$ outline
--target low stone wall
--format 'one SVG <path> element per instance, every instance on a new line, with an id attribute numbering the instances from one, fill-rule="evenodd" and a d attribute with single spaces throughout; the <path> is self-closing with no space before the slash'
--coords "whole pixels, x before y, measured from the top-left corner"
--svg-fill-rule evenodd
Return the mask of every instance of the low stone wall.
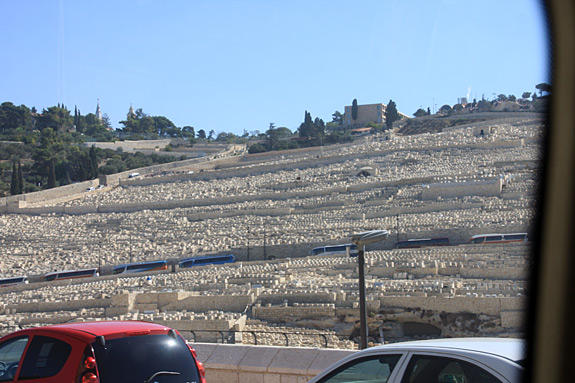
<path id="1" fill-rule="evenodd" d="M 161 139 L 159 140 L 138 140 L 132 141 L 128 140 L 124 141 L 106 142 L 92 142 L 84 144 L 84 146 L 89 147 L 94 146 L 98 148 L 105 149 L 117 150 L 121 147 L 123 151 L 135 151 L 141 149 L 153 150 L 157 148 L 161 149 L 171 143 L 171 139 Z"/>
<path id="2" fill-rule="evenodd" d="M 313 293 L 275 294 L 263 294 L 259 295 L 257 300 L 263 305 L 271 304 L 276 305 L 286 303 L 290 304 L 297 303 L 335 303 L 336 299 L 336 293 L 328 292 L 326 293 Z"/>
<path id="3" fill-rule="evenodd" d="M 454 297 L 450 298 L 432 297 L 420 297 L 398 296 L 396 297 L 383 297 L 380 299 L 381 307 L 418 308 L 440 312 L 442 311 L 450 313 L 466 312 L 475 314 L 498 315 L 504 311 L 522 311 L 524 316 L 527 305 L 527 299 L 523 297 L 483 298 L 485 297 Z"/>
<path id="4" fill-rule="evenodd" d="M 205 312 L 211 310 L 220 310 L 228 312 L 243 312 L 247 306 L 252 304 L 254 301 L 254 297 L 250 295 L 213 295 L 209 296 L 192 296 L 164 306 L 163 309 L 170 311 L 178 311 L 185 310 L 197 312 Z"/>
<path id="5" fill-rule="evenodd" d="M 468 196 L 497 196 L 501 194 L 502 190 L 502 179 L 494 179 L 492 180 L 455 183 L 441 183 L 431 184 L 422 190 L 421 198 L 427 200 L 440 198 L 462 198 Z"/>
<path id="6" fill-rule="evenodd" d="M 17 213 L 31 205 L 46 203 L 52 203 L 56 200 L 68 200 L 81 195 L 86 192 L 88 188 L 99 186 L 99 180 L 90 180 L 88 181 L 81 182 L 36 192 L 23 194 L 2 198 L 0 198 L 0 213 Z"/>
<path id="7" fill-rule="evenodd" d="M 45 312 L 68 311 L 79 311 L 83 309 L 96 308 L 105 308 L 111 304 L 111 299 L 84 299 L 82 300 L 78 300 L 54 302 L 43 302 L 23 303 L 6 305 L 4 310 L 8 310 L 13 313 L 20 312 L 32 313 Z M 1 309 L 0 313 L 3 312 Z"/>
<path id="8" fill-rule="evenodd" d="M 192 343 L 190 345 L 196 350 L 199 360 L 204 363 L 206 370 L 206 381 L 211 382 L 242 383 L 304 383 L 331 365 L 355 352 L 351 350 L 322 349 L 312 348 L 233 345 L 222 344 Z"/>
<path id="9" fill-rule="evenodd" d="M 254 306 L 252 309 L 252 317 L 256 319 L 262 320 L 275 323 L 288 323 L 296 320 L 309 319 L 313 320 L 326 319 L 334 319 L 336 312 L 335 306 L 332 304 L 316 304 L 314 305 L 280 306 L 263 307 L 259 306 Z"/>

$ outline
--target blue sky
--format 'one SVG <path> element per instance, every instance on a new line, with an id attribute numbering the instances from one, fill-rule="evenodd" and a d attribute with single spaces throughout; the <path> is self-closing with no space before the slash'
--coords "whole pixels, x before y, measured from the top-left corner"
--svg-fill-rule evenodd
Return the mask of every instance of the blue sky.
<path id="1" fill-rule="evenodd" d="M 454 105 L 459 97 L 492 99 L 494 93 L 519 96 L 526 91 L 533 92 L 537 83 L 549 82 L 549 41 L 542 4 L 536 0 L 393 0 L 261 0 L 151 0 L 129 1 L 107 0 L 0 0 L 0 34 L 4 37 L 0 65 L 0 101 L 44 109 L 62 102 L 73 111 L 76 105 L 83 115 L 95 112 L 97 99 L 116 129 L 131 105 L 153 116 L 165 116 L 180 127 L 188 125 L 207 131 L 240 133 L 267 130 L 270 123 L 296 130 L 307 111 L 329 123 L 335 110 L 340 112 L 356 98 L 360 104 L 395 102 L 400 111 L 410 116 L 420 107 L 436 110 L 445 104 Z"/>

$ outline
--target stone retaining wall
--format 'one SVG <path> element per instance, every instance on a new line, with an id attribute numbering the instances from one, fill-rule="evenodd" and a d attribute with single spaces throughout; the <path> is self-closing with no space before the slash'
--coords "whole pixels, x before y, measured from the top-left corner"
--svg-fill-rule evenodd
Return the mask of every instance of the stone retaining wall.
<path id="1" fill-rule="evenodd" d="M 521 311 L 524 315 L 527 304 L 527 299 L 522 297 L 486 298 L 464 297 L 441 298 L 439 297 L 412 297 L 407 296 L 403 297 L 383 297 L 380 299 L 381 307 L 419 308 L 441 312 L 442 311 L 450 313 L 467 312 L 476 314 L 497 315 L 505 311 Z"/>
<path id="2" fill-rule="evenodd" d="M 32 205 L 44 203 L 52 203 L 56 200 L 68 200 L 86 193 L 87 189 L 91 187 L 99 187 L 99 180 L 88 180 L 90 181 L 85 181 L 41 191 L 0 198 L 0 213 L 19 213 Z"/>
<path id="3" fill-rule="evenodd" d="M 501 194 L 502 188 L 502 179 L 493 179 L 495 180 L 454 183 L 447 183 L 431 184 L 422 190 L 422 199 L 427 200 L 442 198 L 462 198 L 468 196 L 497 196 Z"/>
<path id="4" fill-rule="evenodd" d="M 211 382 L 242 383 L 304 383 L 331 365 L 354 352 L 350 350 L 322 349 L 312 348 L 233 345 L 197 343 L 189 344 L 196 350 L 199 360 L 204 363 L 206 370 L 206 381 Z"/>

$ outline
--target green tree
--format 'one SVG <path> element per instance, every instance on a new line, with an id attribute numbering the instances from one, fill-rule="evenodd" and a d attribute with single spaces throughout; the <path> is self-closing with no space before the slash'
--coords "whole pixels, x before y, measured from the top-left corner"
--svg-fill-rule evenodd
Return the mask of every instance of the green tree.
<path id="1" fill-rule="evenodd" d="M 112 127 L 111 122 L 109 117 L 105 112 L 102 116 L 101 125 L 105 127 L 107 129 L 112 129 Z"/>
<path id="2" fill-rule="evenodd" d="M 38 116 L 36 126 L 38 130 L 42 131 L 49 128 L 55 131 L 68 131 L 72 130 L 73 126 L 73 119 L 70 114 L 70 111 L 62 107 L 59 106 L 55 107 L 49 107 L 48 109 L 44 109 L 41 115 Z"/>
<path id="3" fill-rule="evenodd" d="M 84 132 L 86 136 L 92 137 L 95 141 L 102 142 L 108 142 L 113 141 L 114 135 L 102 125 L 98 124 L 90 125 L 85 128 Z"/>
<path id="4" fill-rule="evenodd" d="M 94 179 L 98 178 L 98 158 L 97 158 L 95 145 L 92 145 L 89 152 L 89 168 L 90 172 L 89 173 L 90 179 Z"/>
<path id="5" fill-rule="evenodd" d="M 64 147 L 62 142 L 52 128 L 46 127 L 41 132 L 39 146 L 35 149 L 32 157 L 34 160 L 34 172 L 43 179 L 48 179 L 47 187 L 55 187 L 56 180 L 55 171 L 56 162 L 62 161 L 65 156 Z"/>
<path id="6" fill-rule="evenodd" d="M 210 130 L 207 138 L 210 142 L 212 140 L 215 134 L 215 131 L 213 129 L 211 130 Z"/>
<path id="7" fill-rule="evenodd" d="M 275 149 L 275 145 L 279 140 L 279 136 L 275 126 L 274 123 L 270 123 L 269 126 L 268 130 L 266 132 L 266 139 L 264 147 L 265 146 L 266 150 L 270 151 Z"/>
<path id="8" fill-rule="evenodd" d="M 427 115 L 427 113 L 424 109 L 420 108 L 413 114 L 416 117 L 421 117 Z"/>
<path id="9" fill-rule="evenodd" d="M 248 149 L 248 153 L 252 154 L 265 152 L 266 150 L 266 149 L 263 145 L 259 144 L 252 144 Z"/>
<path id="10" fill-rule="evenodd" d="M 392 100 L 390 100 L 387 106 L 385 113 L 385 123 L 387 128 L 390 129 L 392 128 L 393 122 L 399 120 L 399 115 L 395 102 Z"/>
<path id="11" fill-rule="evenodd" d="M 167 118 L 163 116 L 152 117 L 155 127 L 155 132 L 158 136 L 163 137 L 168 136 L 172 137 L 176 137 L 180 135 L 180 130 Z"/>
<path id="12" fill-rule="evenodd" d="M 265 141 L 264 146 L 267 150 L 283 150 L 293 148 L 288 144 L 286 138 L 292 137 L 292 133 L 287 127 L 282 127 L 276 128 L 274 124 L 270 123 L 268 130 L 266 132 L 266 137 Z"/>
<path id="13" fill-rule="evenodd" d="M 529 99 L 531 95 L 531 92 L 523 92 L 522 97 L 524 99 Z"/>
<path id="14" fill-rule="evenodd" d="M 184 126 L 182 129 L 182 133 L 183 137 L 190 139 L 194 139 L 195 137 L 196 136 L 194 127 L 190 126 Z"/>
<path id="15" fill-rule="evenodd" d="M 18 194 L 22 194 L 24 191 L 24 181 L 22 167 L 21 162 L 22 161 L 18 160 L 17 169 L 17 176 L 18 190 Z"/>
<path id="16" fill-rule="evenodd" d="M 235 142 L 238 138 L 238 136 L 232 133 L 231 133 L 222 132 L 218 134 L 215 140 L 216 142 L 231 143 Z"/>
<path id="17" fill-rule="evenodd" d="M 206 134 L 205 130 L 201 129 L 197 131 L 197 137 L 201 139 L 206 139 Z"/>
<path id="18" fill-rule="evenodd" d="M 317 117 L 314 121 L 315 133 L 315 138 L 319 139 L 320 140 L 320 144 L 323 146 L 325 135 L 325 124 L 323 120 Z"/>
<path id="19" fill-rule="evenodd" d="M 306 111 L 305 110 L 304 121 L 300 126 L 298 129 L 299 135 L 301 137 L 315 137 L 315 127 L 310 113 Z"/>
<path id="20" fill-rule="evenodd" d="M 332 115 L 332 122 L 338 125 L 342 125 L 343 123 L 343 114 L 338 111 L 335 111 Z"/>
<path id="21" fill-rule="evenodd" d="M 497 96 L 497 100 L 501 102 L 506 101 L 508 101 L 508 97 L 504 94 L 500 94 Z"/>
<path id="22" fill-rule="evenodd" d="M 48 173 L 47 184 L 47 188 L 53 188 L 57 186 L 56 180 L 55 167 L 55 161 L 53 157 L 49 159 L 48 164 Z"/>
<path id="23" fill-rule="evenodd" d="M 355 121 L 357 119 L 358 113 L 358 106 L 357 99 L 354 99 L 352 103 L 351 113 L 352 115 L 352 119 Z"/>
<path id="24" fill-rule="evenodd" d="M 14 133 L 15 130 L 19 128 L 26 128 L 27 123 L 30 119 L 31 115 L 29 109 L 23 105 L 19 106 L 19 107 L 10 102 L 5 102 L 0 105 L 0 133 L 5 134 L 9 134 Z"/>
<path id="25" fill-rule="evenodd" d="M 515 95 L 510 94 L 508 97 L 508 100 L 513 102 L 517 101 L 517 99 Z"/>
<path id="26" fill-rule="evenodd" d="M 121 158 L 115 157 L 111 157 L 113 158 L 108 159 L 105 165 L 101 166 L 99 169 L 99 173 L 110 175 L 108 174 L 113 174 L 125 171 L 127 169 L 126 165 Z"/>
<path id="27" fill-rule="evenodd" d="M 543 92 L 547 92 L 547 93 L 551 92 L 551 85 L 550 85 L 546 83 L 541 83 L 536 85 L 536 89 L 538 89 L 540 93 L 540 96 L 544 95 L 543 94 Z"/>
<path id="28" fill-rule="evenodd" d="M 11 195 L 15 195 L 20 194 L 18 190 L 18 182 L 17 169 L 16 162 L 13 162 L 11 178 L 10 189 L 10 193 Z"/>

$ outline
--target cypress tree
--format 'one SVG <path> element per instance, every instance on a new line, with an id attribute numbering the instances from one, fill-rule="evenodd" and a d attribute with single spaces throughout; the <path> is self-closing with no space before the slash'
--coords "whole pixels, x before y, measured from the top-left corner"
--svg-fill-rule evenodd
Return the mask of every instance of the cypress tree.
<path id="1" fill-rule="evenodd" d="M 354 99 L 352 103 L 352 110 L 351 108 L 352 119 L 355 120 L 357 119 L 358 111 L 358 106 L 357 99 Z"/>
<path id="2" fill-rule="evenodd" d="M 16 162 L 13 162 L 11 179 L 10 190 L 11 195 L 15 195 L 19 194 L 18 191 L 18 186 L 17 171 Z"/>
<path id="3" fill-rule="evenodd" d="M 387 129 L 391 129 L 394 121 L 399 120 L 399 114 L 397 110 L 396 105 L 394 101 L 390 100 L 388 104 L 386 109 L 385 116 L 386 121 L 385 121 Z"/>
<path id="4" fill-rule="evenodd" d="M 55 167 L 54 160 L 52 157 L 49 161 L 48 178 L 47 184 L 47 188 L 53 188 L 57 186 L 56 184 Z"/>
<path id="5" fill-rule="evenodd" d="M 19 159 L 17 169 L 18 189 L 19 194 L 23 194 L 24 192 L 24 184 L 22 168 L 20 160 Z"/>
<path id="6" fill-rule="evenodd" d="M 89 154 L 90 162 L 90 167 L 91 179 L 94 179 L 98 177 L 98 162 L 96 154 L 95 145 L 93 145 L 90 150 Z"/>

